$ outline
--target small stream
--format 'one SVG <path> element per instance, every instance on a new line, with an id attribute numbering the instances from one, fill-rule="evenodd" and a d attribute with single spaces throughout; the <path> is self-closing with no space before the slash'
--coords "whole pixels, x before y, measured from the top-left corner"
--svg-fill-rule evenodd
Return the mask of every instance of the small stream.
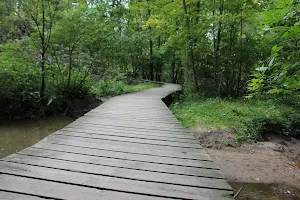
<path id="1" fill-rule="evenodd" d="M 0 121 L 0 158 L 4 157 L 22 150 L 25 148 L 33 145 L 52 133 L 64 127 L 74 121 L 74 118 L 69 117 L 65 116 L 55 116 L 51 117 L 48 117 L 44 119 L 34 120 L 22 120 L 4 121 Z"/>
<path id="2" fill-rule="evenodd" d="M 281 184 L 277 184 L 255 183 L 240 183 L 234 182 L 230 184 L 234 190 L 234 194 L 236 194 L 238 190 L 242 187 L 244 187 L 243 188 L 239 194 L 236 199 L 239 200 L 300 200 L 300 190 L 296 188 Z"/>

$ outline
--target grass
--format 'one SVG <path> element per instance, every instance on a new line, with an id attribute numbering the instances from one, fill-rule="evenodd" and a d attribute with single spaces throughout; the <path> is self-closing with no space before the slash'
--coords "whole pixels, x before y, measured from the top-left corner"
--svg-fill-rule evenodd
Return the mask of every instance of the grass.
<path id="1" fill-rule="evenodd" d="M 93 85 L 90 92 L 93 96 L 115 96 L 123 94 L 135 92 L 145 90 L 147 89 L 159 87 L 159 85 L 152 83 L 142 83 L 135 85 L 129 85 L 127 84 L 123 81 L 100 81 L 102 82 L 98 82 Z"/>
<path id="2" fill-rule="evenodd" d="M 170 107 L 176 117 L 180 120 L 185 127 L 190 128 L 195 128 L 200 127 L 211 130 L 222 129 L 232 129 L 236 131 L 238 140 L 260 140 L 263 133 L 272 132 L 282 134 L 299 134 L 299 129 L 300 115 L 295 108 L 277 102 L 273 100 L 245 100 L 241 101 L 227 100 L 212 98 L 191 97 L 189 98 L 185 98 L 175 103 Z"/>

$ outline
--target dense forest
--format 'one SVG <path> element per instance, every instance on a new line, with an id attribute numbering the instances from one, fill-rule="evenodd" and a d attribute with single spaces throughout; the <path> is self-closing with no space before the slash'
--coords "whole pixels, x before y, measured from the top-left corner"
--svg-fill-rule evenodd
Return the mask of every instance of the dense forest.
<path id="1" fill-rule="evenodd" d="M 40 113 L 65 107 L 68 100 L 88 95 L 97 96 L 106 95 L 111 89 L 129 84 L 134 80 L 145 79 L 182 84 L 184 96 L 197 95 L 222 98 L 277 99 L 298 107 L 300 100 L 300 73 L 299 69 L 300 45 L 300 3 L 296 0 L 209 0 L 175 0 L 169 1 L 159 0 L 13 0 L 0 0 L 0 112 L 4 115 L 13 115 L 22 111 Z"/>

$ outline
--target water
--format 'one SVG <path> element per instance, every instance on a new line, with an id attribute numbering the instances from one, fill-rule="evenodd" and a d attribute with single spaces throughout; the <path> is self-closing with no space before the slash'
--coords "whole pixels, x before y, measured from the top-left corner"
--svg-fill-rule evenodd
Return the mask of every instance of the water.
<path id="1" fill-rule="evenodd" d="M 0 122 L 0 158 L 4 157 L 22 150 L 27 147 L 31 146 L 55 131 L 60 129 L 71 123 L 75 119 L 65 116 L 56 116 L 52 117 L 47 117 L 46 119 L 34 120 L 19 120 Z"/>
<path id="2" fill-rule="evenodd" d="M 243 189 L 240 193 L 236 199 L 239 200 L 300 200 L 300 189 L 281 184 L 275 184 L 253 183 L 230 183 L 234 190 L 234 194 L 242 187 L 244 188 Z"/>

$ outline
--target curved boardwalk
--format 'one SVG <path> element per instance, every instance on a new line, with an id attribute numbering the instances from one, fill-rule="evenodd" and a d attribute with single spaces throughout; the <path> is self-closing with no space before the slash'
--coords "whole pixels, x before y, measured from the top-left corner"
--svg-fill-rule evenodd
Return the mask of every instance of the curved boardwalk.
<path id="1" fill-rule="evenodd" d="M 35 145 L 15 154 L 8 156 L 0 161 L 0 199 L 18 199 L 22 200 L 49 199 L 73 199 L 84 200 L 88 199 L 119 200 L 148 200 L 189 199 L 211 200 L 226 199 L 232 193 L 232 189 L 218 168 L 193 137 L 180 124 L 161 100 L 161 99 L 180 88 L 176 85 L 168 84 L 160 88 L 152 89 L 141 92 L 114 97 L 102 105 L 88 113 L 71 124 L 47 137 Z"/>

